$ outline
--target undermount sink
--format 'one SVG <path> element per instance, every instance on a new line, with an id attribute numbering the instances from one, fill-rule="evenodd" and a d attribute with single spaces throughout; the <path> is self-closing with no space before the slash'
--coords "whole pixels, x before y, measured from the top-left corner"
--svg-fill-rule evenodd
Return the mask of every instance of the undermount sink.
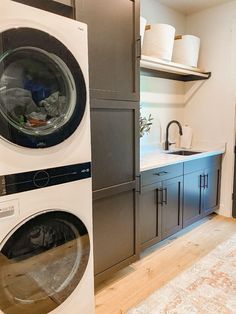
<path id="1" fill-rule="evenodd" d="M 187 156 L 193 155 L 201 153 L 202 152 L 190 151 L 185 150 L 182 150 L 178 151 L 168 152 L 168 154 L 172 154 L 176 155 Z"/>

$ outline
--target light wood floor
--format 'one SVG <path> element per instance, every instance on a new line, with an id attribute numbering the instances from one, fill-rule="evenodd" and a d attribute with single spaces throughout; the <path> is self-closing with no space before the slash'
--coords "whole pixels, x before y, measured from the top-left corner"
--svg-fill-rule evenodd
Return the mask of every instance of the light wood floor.
<path id="1" fill-rule="evenodd" d="M 96 314 L 123 314 L 130 308 L 139 303 L 146 298 L 153 292 L 168 282 L 180 273 L 188 268 L 205 256 L 217 246 L 225 241 L 236 233 L 236 219 L 227 218 L 220 216 L 214 215 L 208 217 L 201 221 L 189 227 L 159 244 L 145 251 L 141 260 L 135 263 L 118 273 L 110 280 L 100 285 L 96 290 Z"/>

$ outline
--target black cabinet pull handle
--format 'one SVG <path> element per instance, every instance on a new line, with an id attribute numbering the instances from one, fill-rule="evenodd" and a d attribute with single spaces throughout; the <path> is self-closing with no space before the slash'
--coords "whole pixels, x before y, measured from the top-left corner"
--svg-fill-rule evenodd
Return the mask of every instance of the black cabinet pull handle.
<path id="1" fill-rule="evenodd" d="M 208 188 L 208 184 L 209 178 L 208 174 L 204 176 L 204 178 L 205 188 Z"/>
<path id="2" fill-rule="evenodd" d="M 141 37 L 140 35 L 136 41 L 136 57 L 137 59 L 141 59 Z"/>
<path id="3" fill-rule="evenodd" d="M 205 175 L 200 175 L 200 188 L 205 188 Z"/>
<path id="4" fill-rule="evenodd" d="M 167 205 L 168 198 L 167 189 L 168 188 L 164 188 L 163 191 L 164 191 L 164 195 L 163 204 Z"/>
<path id="5" fill-rule="evenodd" d="M 167 192 L 167 188 L 160 188 L 158 189 L 157 190 L 157 203 L 158 205 L 162 205 L 163 206 L 164 204 L 167 205 L 168 196 Z"/>
<path id="6" fill-rule="evenodd" d="M 158 188 L 157 191 L 157 204 L 159 205 L 163 205 L 163 189 L 162 188 Z"/>
<path id="7" fill-rule="evenodd" d="M 139 70 L 140 66 L 141 52 L 141 36 L 140 36 L 135 40 L 134 45 L 134 55 L 135 57 L 133 61 L 133 66 L 135 70 L 134 73 L 133 80 L 134 78 L 133 85 L 133 93 L 139 93 Z"/>
<path id="8" fill-rule="evenodd" d="M 169 172 L 163 171 L 155 173 L 152 175 L 162 176 L 167 174 Z"/>
<path id="9" fill-rule="evenodd" d="M 137 175 L 136 178 L 136 193 L 137 191 L 140 195 L 141 194 L 142 188 L 141 179 L 141 175 Z"/>

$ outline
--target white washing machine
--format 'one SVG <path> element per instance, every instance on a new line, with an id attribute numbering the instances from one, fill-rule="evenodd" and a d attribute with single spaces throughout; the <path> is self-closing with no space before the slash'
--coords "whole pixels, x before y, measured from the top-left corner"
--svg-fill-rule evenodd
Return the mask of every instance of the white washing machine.
<path id="1" fill-rule="evenodd" d="M 87 26 L 82 23 L 34 8 L 8 0 L 0 0 L 0 7 L 0 175 L 5 175 L 87 162 L 91 159 L 90 146 L 90 131 L 88 73 Z"/>
<path id="2" fill-rule="evenodd" d="M 0 7 L 0 312 L 12 314 L 42 314 L 51 313 L 90 314 L 94 313 L 92 223 L 91 153 L 88 84 L 87 28 L 84 24 L 7 0 L 0 0 Z"/>
<path id="3" fill-rule="evenodd" d="M 29 313 L 36 314 L 90 314 L 94 313 L 92 234 L 91 181 L 89 173 L 80 170 L 81 178 L 76 181 L 60 185 L 56 185 L 40 189 L 3 196 L 0 200 L 0 313 L 23 314 Z M 28 179 L 27 187 L 34 183 Z"/>

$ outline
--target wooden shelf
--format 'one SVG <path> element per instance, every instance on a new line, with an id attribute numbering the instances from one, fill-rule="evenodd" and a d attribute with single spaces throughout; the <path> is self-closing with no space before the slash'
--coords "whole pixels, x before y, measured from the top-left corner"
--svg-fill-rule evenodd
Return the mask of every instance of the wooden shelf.
<path id="1" fill-rule="evenodd" d="M 74 7 L 73 2 L 73 0 L 51 0 L 54 2 L 68 6 L 73 8 Z"/>
<path id="2" fill-rule="evenodd" d="M 165 61 L 157 58 L 142 55 L 140 63 L 141 69 L 141 75 L 154 76 L 158 77 L 187 82 L 185 81 L 205 80 L 211 78 L 211 72 L 205 72 L 200 69 L 172 62 Z"/>

